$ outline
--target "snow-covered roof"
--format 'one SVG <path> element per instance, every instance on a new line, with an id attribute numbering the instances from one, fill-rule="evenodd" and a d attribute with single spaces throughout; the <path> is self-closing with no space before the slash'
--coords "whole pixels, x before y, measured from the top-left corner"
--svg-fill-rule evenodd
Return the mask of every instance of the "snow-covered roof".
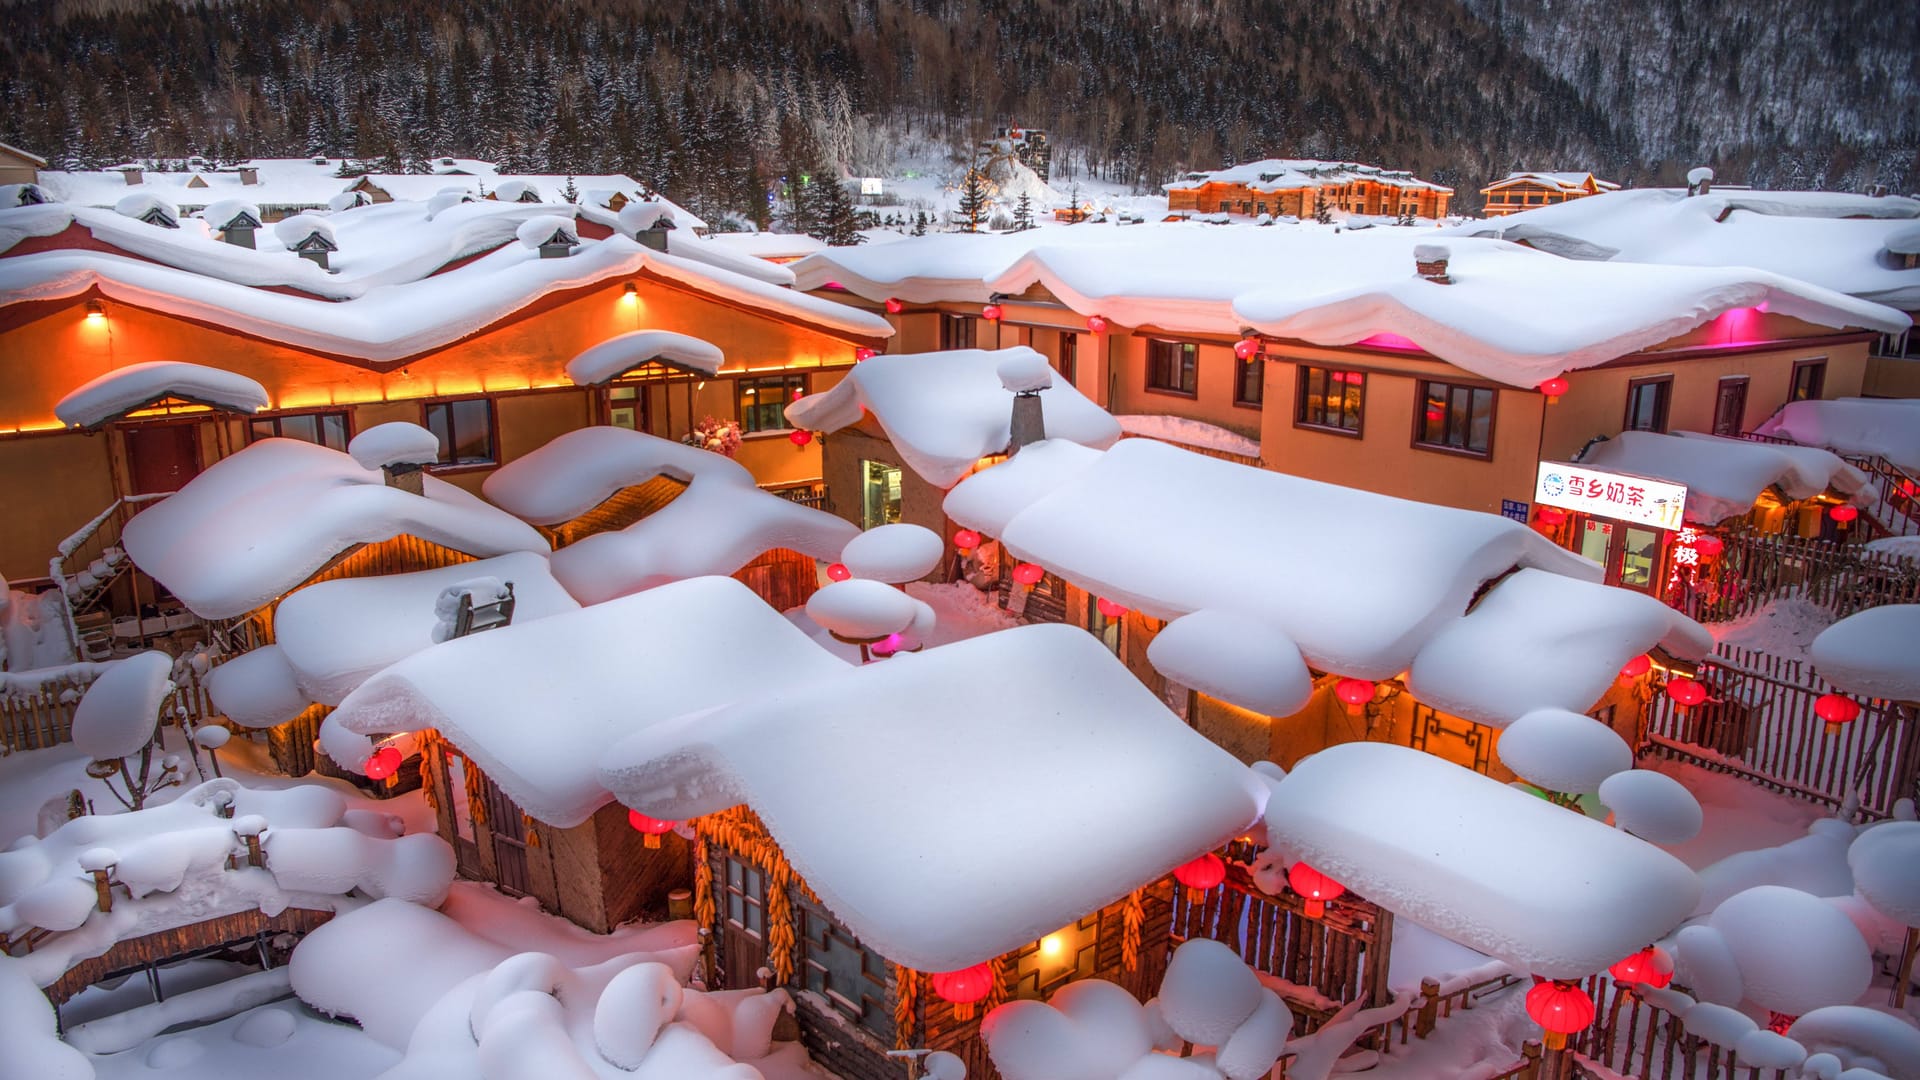
<path id="1" fill-rule="evenodd" d="M 1304 759 L 1273 787 L 1265 812 L 1269 843 L 1289 859 L 1301 859 L 1369 900 L 1449 938 L 1543 977 L 1576 978 L 1598 971 L 1668 934 L 1690 915 L 1701 890 L 1697 877 L 1685 864 L 1643 840 L 1421 751 L 1386 743 L 1354 742 L 1331 747 Z"/>
<path id="2" fill-rule="evenodd" d="M 457 487 L 431 476 L 424 477 L 424 496 L 385 485 L 380 471 L 364 468 L 345 453 L 289 438 L 259 441 L 208 468 L 178 492 L 135 515 L 124 528 L 124 546 L 136 564 L 203 618 L 220 619 L 242 615 L 274 600 L 353 548 L 404 534 L 483 558 L 515 551 L 547 551 L 547 542 L 531 527 Z"/>
<path id="3" fill-rule="evenodd" d="M 120 169 L 71 171 L 42 169 L 39 181 L 57 201 L 85 206 L 110 207 L 130 190 L 148 189 L 159 192 L 184 208 L 201 208 L 223 199 L 242 198 L 261 206 L 279 209 L 326 207 L 330 198 L 351 186 L 355 179 L 338 177 L 340 160 L 292 159 L 254 159 L 229 169 L 193 168 L 180 161 L 167 161 L 168 169 L 143 168 L 141 184 L 131 186 Z M 239 167 L 254 169 L 257 183 L 245 184 Z"/>
<path id="4" fill-rule="evenodd" d="M 1708 525 L 1749 513 L 1762 493 L 1775 487 L 1790 500 L 1812 498 L 1830 490 L 1847 497 L 1864 490 L 1869 477 L 1831 452 L 1811 447 L 1771 444 L 1685 432 L 1670 434 L 1630 431 L 1589 448 L 1581 463 L 1590 467 L 1687 485 L 1686 521 Z"/>
<path id="5" fill-rule="evenodd" d="M 646 185 L 624 174 L 568 175 L 502 174 L 489 162 L 460 158 L 455 166 L 437 168 L 432 174 L 397 174 L 371 173 L 346 183 L 355 184 L 364 181 L 398 200 L 423 200 L 450 188 L 457 188 L 477 197 L 494 194 L 498 201 L 514 201 L 529 191 L 549 206 L 562 204 L 569 184 L 579 193 L 578 203 L 604 207 L 617 193 L 632 201 L 651 200 L 667 204 L 681 228 L 706 231 L 709 223 L 684 208 L 647 189 Z"/>
<path id="6" fill-rule="evenodd" d="M 247 376 L 188 362 L 152 361 L 133 364 L 106 372 L 64 395 L 55 405 L 55 416 L 70 428 L 91 428 L 169 396 L 249 415 L 269 406 L 269 398 L 263 386 Z"/>
<path id="7" fill-rule="evenodd" d="M 1458 236 L 1503 237 L 1571 258 L 1695 267 L 1756 268 L 1908 311 L 1920 309 L 1920 269 L 1906 269 L 1886 255 L 1889 240 L 1913 228 L 1920 211 L 1920 200 L 1829 192 L 1727 191 L 1692 197 L 1677 189 L 1638 189 L 1606 193 L 1449 229 Z"/>
<path id="8" fill-rule="evenodd" d="M 1005 630 L 807 681 L 761 679 L 771 692 L 632 736 L 605 755 L 604 780 L 623 802 L 651 815 L 680 819 L 745 803 L 753 808 L 807 884 L 862 941 L 896 962 L 928 972 L 959 969 L 1031 942 L 1098 909 L 1246 829 L 1260 814 L 1260 785 L 1249 770 L 1180 721 L 1092 637 L 1073 627 L 1046 624 Z"/>
<path id="9" fill-rule="evenodd" d="M 906 465 L 932 485 L 943 489 L 957 482 L 985 456 L 1004 453 L 1010 444 L 1013 397 L 1002 384 L 999 367 L 1011 359 L 1047 361 L 1032 349 L 1022 346 L 1009 349 L 880 355 L 858 363 L 830 390 L 807 396 L 787 405 L 786 418 L 796 427 L 831 432 L 850 426 L 870 412 L 900 453 Z M 1121 430 L 1114 418 L 1063 379 L 1038 392 L 1048 436 L 1096 447 L 1106 447 L 1120 438 Z"/>
<path id="10" fill-rule="evenodd" d="M 725 577 L 686 580 L 589 607 L 446 642 L 402 660 L 364 682 L 326 719 L 320 742 L 330 749 L 329 728 L 364 736 L 434 727 L 472 760 L 526 812 L 558 828 L 579 824 L 611 798 L 596 772 L 606 751 L 619 739 L 664 721 L 829 676 L 846 665 L 819 647 L 744 585 Z"/>
<path id="11" fill-rule="evenodd" d="M 1807 651 L 1817 671 L 1839 690 L 1852 695 L 1920 703 L 1920 604 L 1899 604 L 1869 608 L 1832 624 L 1815 638 Z"/>
<path id="12" fill-rule="evenodd" d="M 1520 183 L 1532 183 L 1568 192 L 1585 191 L 1590 180 L 1600 192 L 1618 190 L 1620 185 L 1599 179 L 1588 172 L 1562 172 L 1511 172 L 1501 180 L 1489 185 L 1483 192 L 1497 190 Z"/>
<path id="13" fill-rule="evenodd" d="M 170 678 L 173 666 L 172 658 L 165 653 L 151 649 L 108 666 L 88 688 L 74 710 L 71 735 L 75 747 L 96 761 L 113 761 L 135 754 L 154 739 L 162 703 L 175 686 Z"/>
<path id="14" fill-rule="evenodd" d="M 1788 438 L 1801 445 L 1820 447 L 1846 454 L 1880 456 L 1909 472 L 1920 473 L 1920 400 L 1847 398 L 1835 400 L 1807 400 L 1791 402 L 1754 429 L 1758 434 Z"/>
<path id="15" fill-rule="evenodd" d="M 1451 188 L 1413 176 L 1409 171 L 1388 169 L 1363 163 L 1309 159 L 1264 159 L 1217 170 L 1188 172 L 1177 180 L 1161 186 L 1169 192 L 1195 189 L 1206 184 L 1243 184 L 1255 191 L 1269 192 L 1307 187 L 1327 187 L 1367 181 L 1399 187 L 1451 193 Z"/>
<path id="16" fill-rule="evenodd" d="M 969 478 L 949 493 L 943 508 L 954 521 L 1001 540 L 1013 556 L 1039 564 L 1084 589 L 1170 623 L 1164 633 L 1174 633 L 1191 613 L 1238 615 L 1194 636 L 1172 675 L 1210 694 L 1282 716 L 1306 703 L 1306 664 L 1323 672 L 1379 680 L 1406 673 L 1466 716 L 1499 726 L 1536 706 L 1589 708 L 1627 658 L 1660 642 L 1700 656 L 1711 644 L 1694 624 L 1597 584 L 1600 567 L 1499 516 L 1398 499 L 1210 458 L 1150 440 L 1129 439 L 1102 453 L 1050 439 Z M 1551 673 L 1487 669 L 1479 644 L 1529 651 L 1566 667 Z M 1194 666 L 1192 656 L 1246 649 L 1256 625 L 1263 663 Z M 1524 569 L 1467 612 L 1477 589 L 1517 567 Z M 1540 609 L 1542 603 L 1575 602 L 1593 614 Z M 1276 685 L 1281 666 L 1296 678 Z M 1289 703 L 1275 686 L 1295 688 Z"/>
<path id="17" fill-rule="evenodd" d="M 604 340 L 575 356 L 566 365 L 568 377 L 577 385 L 597 385 L 606 383 L 648 363 L 658 361 L 676 368 L 709 376 L 715 375 L 724 361 L 722 350 L 708 341 L 688 335 L 664 330 L 633 330 Z"/>
<path id="18" fill-rule="evenodd" d="M 719 233 L 708 237 L 708 242 L 726 247 L 745 254 L 764 259 L 797 258 L 824 250 L 829 246 L 825 242 L 804 234 L 789 234 L 765 232 L 748 233 Z"/>
<path id="19" fill-rule="evenodd" d="M 734 572 L 768 549 L 787 548 L 821 559 L 833 559 L 858 530 L 844 519 L 761 490 L 748 469 L 723 455 L 624 428 L 597 426 L 571 431 L 495 471 L 482 485 L 488 500 L 537 525 L 557 525 L 584 514 L 620 490 L 663 475 L 690 485 L 670 503 L 623 529 L 591 535 L 552 553 L 553 575 L 582 603 L 595 603 L 685 578 Z"/>

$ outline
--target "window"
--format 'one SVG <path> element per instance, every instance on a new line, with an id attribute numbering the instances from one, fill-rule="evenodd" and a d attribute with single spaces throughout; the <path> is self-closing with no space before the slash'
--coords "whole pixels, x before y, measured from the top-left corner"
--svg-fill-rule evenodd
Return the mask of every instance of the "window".
<path id="1" fill-rule="evenodd" d="M 1236 355 L 1234 359 L 1234 404 L 1245 407 L 1260 408 L 1263 401 L 1266 354 L 1262 351 L 1243 361 Z"/>
<path id="2" fill-rule="evenodd" d="M 472 398 L 429 403 L 423 406 L 424 424 L 438 439 L 440 448 L 438 464 L 444 466 L 466 466 L 492 464 L 496 458 L 493 409 L 491 401 L 485 398 Z"/>
<path id="3" fill-rule="evenodd" d="M 1421 413 L 1416 418 L 1415 445 L 1451 450 L 1482 456 L 1491 456 L 1496 391 L 1492 388 L 1428 381 L 1420 383 Z"/>
<path id="4" fill-rule="evenodd" d="M 1365 376 L 1362 372 L 1298 365 L 1296 424 L 1327 429 L 1357 435 L 1361 434 Z"/>
<path id="5" fill-rule="evenodd" d="M 345 452 L 349 438 L 348 415 L 343 411 L 255 418 L 250 421 L 249 442 L 272 437 L 292 438 Z"/>
<path id="6" fill-rule="evenodd" d="M 1736 437 L 1744 430 L 1744 414 L 1749 380 L 1745 377 L 1723 378 L 1718 383 L 1712 433 L 1719 436 Z"/>
<path id="7" fill-rule="evenodd" d="M 969 349 L 975 347 L 976 333 L 976 320 L 970 316 L 947 313 L 940 315 L 940 346 L 941 350 Z"/>
<path id="8" fill-rule="evenodd" d="M 1148 340 L 1147 389 L 1193 397 L 1197 391 L 1197 344 L 1157 340 Z"/>
<path id="9" fill-rule="evenodd" d="M 1071 384 L 1075 381 L 1075 375 L 1077 364 L 1077 356 L 1078 334 L 1071 331 L 1062 331 L 1059 335 L 1059 345 L 1057 361 L 1054 366 L 1064 382 Z"/>
<path id="10" fill-rule="evenodd" d="M 1014 996 L 1023 999 L 1043 999 L 1068 982 L 1092 976 L 1096 970 L 1099 939 L 1099 915 L 1097 911 L 1014 952 L 1015 979 Z"/>
<path id="11" fill-rule="evenodd" d="M 887 985 L 888 961 L 866 946 L 822 908 L 799 896 L 793 904 L 798 917 L 802 955 L 799 975 L 804 988 L 821 996 L 837 1011 L 883 1041 L 892 1039 L 893 1020 Z"/>
<path id="12" fill-rule="evenodd" d="M 1085 623 L 1088 630 L 1101 640 L 1102 644 L 1117 657 L 1122 657 L 1125 629 L 1125 615 L 1109 618 L 1100 611 L 1098 597 L 1088 592 L 1085 596 Z"/>
<path id="13" fill-rule="evenodd" d="M 765 934 L 764 904 L 766 883 L 763 876 L 756 867 L 729 856 L 723 859 L 725 870 L 725 919 L 758 938 Z"/>
<path id="14" fill-rule="evenodd" d="M 899 467 L 885 462 L 863 459 L 862 464 L 862 528 L 867 529 L 900 522 L 902 507 L 901 483 L 902 475 Z"/>
<path id="15" fill-rule="evenodd" d="M 1622 430 L 1664 433 L 1667 429 L 1672 381 L 1671 375 L 1655 378 L 1631 380 L 1628 385 L 1626 410 Z"/>
<path id="16" fill-rule="evenodd" d="M 1799 361 L 1794 364 L 1789 400 L 1794 401 L 1819 399 L 1823 396 L 1826 361 L 1823 357 L 1818 359 Z"/>
<path id="17" fill-rule="evenodd" d="M 806 377 L 801 372 L 771 376 L 737 379 L 736 384 L 739 417 L 742 434 L 790 430 L 784 415 L 786 405 L 806 393 Z"/>
<path id="18" fill-rule="evenodd" d="M 608 386 L 606 393 L 606 423 L 612 426 L 645 432 L 650 430 L 649 406 L 646 386 L 637 385 L 616 385 Z"/>

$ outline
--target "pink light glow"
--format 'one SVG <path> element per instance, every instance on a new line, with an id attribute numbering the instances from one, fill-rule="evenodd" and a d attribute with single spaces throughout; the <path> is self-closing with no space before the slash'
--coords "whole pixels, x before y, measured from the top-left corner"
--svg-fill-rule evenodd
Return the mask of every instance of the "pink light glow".
<path id="1" fill-rule="evenodd" d="M 845 291 L 843 285 L 836 281 L 828 281 L 823 288 L 830 290 Z"/>
<path id="2" fill-rule="evenodd" d="M 1409 338 L 1396 334 L 1383 332 L 1374 334 L 1355 343 L 1367 347 L 1419 351 L 1421 347 Z"/>
<path id="3" fill-rule="evenodd" d="M 1709 340 L 1711 344 L 1732 345 L 1743 345 L 1759 343 L 1768 340 L 1762 330 L 1764 303 L 1760 307 L 1731 308 L 1714 319 L 1709 328 Z"/>

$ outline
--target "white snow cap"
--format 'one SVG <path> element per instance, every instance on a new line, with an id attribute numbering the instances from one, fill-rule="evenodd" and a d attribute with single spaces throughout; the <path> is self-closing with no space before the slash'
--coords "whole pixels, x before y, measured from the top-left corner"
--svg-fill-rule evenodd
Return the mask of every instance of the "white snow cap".
<path id="1" fill-rule="evenodd" d="M 603 780 L 628 805 L 659 818 L 685 819 L 745 802 L 754 809 L 805 881 L 861 940 L 898 963 L 926 971 L 953 971 L 1031 942 L 1100 908 L 1244 830 L 1258 816 L 1261 788 L 1251 772 L 1175 717 L 1093 637 L 1071 626 L 1037 625 L 1004 630 L 806 681 L 754 678 L 774 691 L 705 715 L 690 716 L 631 737 L 604 756 Z M 873 778 L 905 766 L 911 796 Z"/>
<path id="2" fill-rule="evenodd" d="M 211 228 L 218 230 L 224 228 L 242 215 L 250 217 L 256 229 L 265 220 L 258 205 L 243 199 L 221 199 L 207 205 L 200 215 Z"/>
<path id="3" fill-rule="evenodd" d="M 123 216 L 136 219 L 143 218 L 157 209 L 167 218 L 177 222 L 179 218 L 179 208 L 172 202 L 150 191 L 128 193 L 114 204 L 114 211 Z"/>
<path id="4" fill-rule="evenodd" d="M 657 723 L 772 690 L 824 678 L 845 667 L 736 580 L 708 576 L 440 644 L 399 661 L 362 684 L 328 717 L 328 725 L 362 736 L 435 727 L 527 813 L 558 828 L 584 821 L 610 798 L 595 774 L 603 753 L 617 739 Z M 632 693 L 636 684 L 650 688 L 643 696 Z"/>
<path id="5" fill-rule="evenodd" d="M 1414 260 L 1421 263 L 1444 262 L 1450 259 L 1450 250 L 1447 245 L 1435 243 L 1419 243 L 1414 246 L 1413 253 Z"/>
<path id="6" fill-rule="evenodd" d="M 1861 697 L 1920 703 L 1920 615 L 1920 604 L 1900 604 L 1868 608 L 1835 623 L 1819 633 L 1807 650 L 1816 670 L 1840 691 Z"/>
<path id="7" fill-rule="evenodd" d="M 1036 393 L 1050 387 L 1053 383 L 1053 371 L 1045 357 L 1030 350 L 1023 352 L 1017 351 L 999 362 L 996 372 L 1004 389 L 1014 393 Z"/>
<path id="8" fill-rule="evenodd" d="M 1910 399 L 1874 399 L 1850 398 L 1835 400 L 1809 400 L 1790 402 L 1754 429 L 1758 434 L 1788 438 L 1805 446 L 1823 447 L 1840 453 L 1880 456 L 1910 472 L 1920 472 L 1920 420 L 1916 420 L 1916 403 Z M 1920 306 L 1920 284 L 1916 285 L 1916 304 Z"/>
<path id="9" fill-rule="evenodd" d="M 1743 998 L 1764 1008 L 1797 1017 L 1823 1006 L 1853 1004 L 1866 992 L 1874 974 L 1871 950 L 1850 919 L 1830 904 L 1799 890 L 1769 885 L 1746 890 L 1719 904 L 1705 924 L 1720 935 L 1739 970 Z M 1739 1001 L 1721 1001 L 1736 1006 Z"/>
<path id="10" fill-rule="evenodd" d="M 1148 646 L 1147 657 L 1155 669 L 1170 679 L 1210 695 L 1270 716 L 1289 716 L 1306 705 L 1313 693 L 1313 679 L 1293 639 L 1268 622 L 1232 611 L 1205 609 L 1181 616 L 1169 622 Z"/>
<path id="11" fill-rule="evenodd" d="M 137 753 L 154 737 L 159 718 L 159 708 L 172 688 L 172 658 L 156 650 L 143 652 L 110 666 L 90 685 L 74 711 L 71 736 L 75 746 L 95 760 L 112 761 Z"/>
<path id="12" fill-rule="evenodd" d="M 544 201 L 544 196 L 537 184 L 525 179 L 508 179 L 497 184 L 493 193 L 496 200 L 501 202 L 514 203 L 525 201 L 540 202 Z M 532 199 L 526 199 L 531 194 Z"/>
<path id="13" fill-rule="evenodd" d="M 301 689 L 283 649 L 276 644 L 260 647 L 236 656 L 208 673 L 206 686 L 213 705 L 232 722 L 248 728 L 266 728 L 294 719 L 313 702 Z"/>
<path id="14" fill-rule="evenodd" d="M 516 231 L 516 235 L 521 244 L 530 249 L 536 249 L 547 244 L 557 236 L 562 237 L 564 242 L 573 245 L 580 244 L 575 221 L 571 217 L 554 214 L 543 214 L 526 220 L 520 224 Z"/>
<path id="15" fill-rule="evenodd" d="M 330 245 L 337 247 L 338 243 L 333 222 L 316 213 L 299 213 L 280 220 L 273 225 L 275 237 L 289 250 L 316 234 Z"/>
<path id="16" fill-rule="evenodd" d="M 1562 709 L 1548 708 L 1531 711 L 1513 722 L 1500 735 L 1496 748 L 1502 763 L 1523 778 L 1544 789 L 1564 793 L 1590 794 L 1598 791 L 1609 776 L 1634 767 L 1633 749 L 1610 727 L 1588 716 Z"/>
<path id="17" fill-rule="evenodd" d="M 1687 485 L 1686 521 L 1708 525 L 1752 512 L 1755 501 L 1770 487 L 1776 487 L 1790 499 L 1809 499 L 1829 490 L 1851 496 L 1866 487 L 1868 477 L 1834 454 L 1818 448 L 1769 444 L 1683 432 L 1667 434 L 1631 430 L 1592 447 L 1580 463 L 1590 467 Z"/>
<path id="18" fill-rule="evenodd" d="M 1836 1005 L 1817 1009 L 1800 1016 L 1789 1029 L 1788 1036 L 1806 1047 L 1811 1055 L 1825 1055 L 1837 1057 L 1847 1064 L 1863 1069 L 1872 1068 L 1890 1077 L 1920 1076 L 1920 1029 L 1907 1019 L 1877 1009 L 1853 1005 Z M 1848 1076 L 1845 1080 L 1867 1080 L 1863 1077 Z"/>
<path id="19" fill-rule="evenodd" d="M 617 335 L 595 345 L 576 356 L 566 364 L 568 376 L 576 385 L 601 385 L 650 362 L 658 360 L 682 369 L 711 376 L 717 373 L 724 361 L 722 350 L 709 342 L 689 335 L 660 330 L 636 330 Z"/>
<path id="20" fill-rule="evenodd" d="M 919 619 L 931 624 L 932 614 L 929 606 L 898 589 L 879 581 L 855 578 L 831 583 L 817 590 L 806 604 L 806 614 L 815 622 L 835 634 L 852 640 L 870 640 L 905 631 Z"/>
<path id="21" fill-rule="evenodd" d="M 922 526 L 898 523 L 869 529 L 849 541 L 841 552 L 840 560 L 854 576 L 894 584 L 901 584 L 925 577 L 937 567 L 945 554 L 945 543 L 938 534 Z"/>
<path id="22" fill-rule="evenodd" d="M 377 425 L 358 434 L 348 444 L 347 451 L 361 466 L 371 469 L 404 464 L 426 465 L 436 462 L 439 456 L 439 442 L 434 434 L 418 424 L 404 421 L 396 421 Z"/>
<path id="23" fill-rule="evenodd" d="M 1542 976 L 1573 979 L 1593 973 L 1671 932 L 1693 910 L 1700 882 L 1683 863 L 1645 842 L 1451 763 L 1409 748 L 1382 743 L 1347 743 L 1312 754 L 1275 782 L 1265 813 L 1270 845 L 1310 864 L 1360 895 L 1448 938 Z"/>
<path id="24" fill-rule="evenodd" d="M 1602 781 L 1597 792 L 1600 801 L 1613 812 L 1615 822 L 1623 830 L 1653 843 L 1669 845 L 1683 843 L 1697 835 L 1704 821 L 1703 810 L 1691 792 L 1671 777 L 1650 770 L 1633 769 L 1618 772 Z"/>
<path id="25" fill-rule="evenodd" d="M 269 397 L 263 386 L 247 376 L 197 364 L 172 361 L 148 361 L 114 369 L 90 380 L 62 397 L 55 405 L 55 416 L 70 428 L 92 427 L 170 395 L 249 415 L 269 406 Z"/>
<path id="26" fill-rule="evenodd" d="M 629 235 L 652 228 L 662 220 L 669 229 L 676 226 L 671 204 L 656 200 L 639 199 L 628 202 L 617 214 L 618 227 Z"/>
<path id="27" fill-rule="evenodd" d="M 1715 175 L 1714 170 L 1709 167 L 1701 166 L 1690 169 L 1686 175 L 1688 184 L 1696 186 L 1701 183 L 1712 181 Z"/>
<path id="28" fill-rule="evenodd" d="M 786 419 L 796 427 L 831 433 L 859 422 L 864 413 L 871 412 L 910 469 L 937 488 L 951 488 L 984 457 L 1005 452 L 1011 439 L 1011 402 L 999 376 L 1002 363 L 1017 356 L 1025 366 L 1047 363 L 1040 354 L 1023 346 L 1004 350 L 964 350 L 919 354 L 881 354 L 855 365 L 829 390 L 804 397 L 786 406 Z M 1048 436 L 1103 449 L 1120 439 L 1120 427 L 1113 417 L 1063 380 L 1039 390 Z"/>
<path id="29" fill-rule="evenodd" d="M 546 542 L 533 528 L 462 490 L 431 476 L 424 477 L 424 497 L 385 485 L 379 472 L 362 467 L 348 454 L 297 440 L 278 438 L 259 441 L 209 467 L 176 494 L 149 506 L 127 523 L 123 545 L 138 566 L 161 582 L 194 612 L 209 619 L 231 618 L 271 602 L 350 549 L 407 534 L 478 557 L 549 549 Z"/>
<path id="30" fill-rule="evenodd" d="M 1857 891 L 1880 913 L 1908 927 L 1920 926 L 1920 821 L 1890 821 L 1863 830 L 1848 848 L 1847 859 Z"/>

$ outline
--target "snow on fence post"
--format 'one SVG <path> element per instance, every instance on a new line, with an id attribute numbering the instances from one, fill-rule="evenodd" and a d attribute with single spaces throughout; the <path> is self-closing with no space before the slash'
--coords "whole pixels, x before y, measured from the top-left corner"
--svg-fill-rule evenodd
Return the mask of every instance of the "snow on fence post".
<path id="1" fill-rule="evenodd" d="M 1424 1040 L 1433 1032 L 1437 1023 L 1440 998 L 1440 985 L 1437 980 L 1431 977 L 1423 977 L 1420 987 L 1420 999 L 1415 1027 L 1415 1036 Z"/>

